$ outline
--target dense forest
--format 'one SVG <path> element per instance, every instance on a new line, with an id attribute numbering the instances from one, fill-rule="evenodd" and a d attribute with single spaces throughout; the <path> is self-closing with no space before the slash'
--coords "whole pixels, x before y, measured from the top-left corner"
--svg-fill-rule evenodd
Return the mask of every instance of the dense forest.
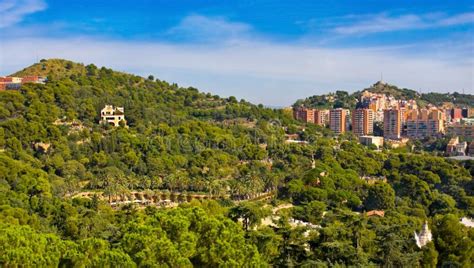
<path id="1" fill-rule="evenodd" d="M 20 90 L 0 91 L 0 262 L 1 266 L 156 267 L 226 266 L 239 267 L 284 266 L 327 267 L 331 266 L 468 267 L 474 263 L 474 230 L 460 223 L 462 217 L 474 218 L 474 161 L 456 162 L 421 151 L 389 150 L 378 151 L 359 145 L 351 134 L 336 137 L 327 129 L 294 121 L 284 110 L 270 109 L 231 97 L 225 98 L 158 80 L 151 76 L 146 78 L 64 60 L 43 60 L 15 75 L 47 75 L 47 84 L 24 84 Z M 89 198 L 77 196 L 81 192 L 102 193 L 109 197 L 129 194 L 134 191 L 174 194 L 187 197 L 198 193 L 211 198 L 180 203 L 178 207 L 142 206 L 131 204 L 111 206 L 110 201 L 95 195 Z M 101 109 L 107 104 L 124 107 L 127 124 L 116 127 L 99 124 Z M 433 232 L 433 240 L 421 249 L 416 244 L 413 232 L 419 232 L 426 221 Z M 308 143 L 285 143 L 285 134 L 296 134 Z M 368 216 L 366 211 L 383 210 L 384 216 Z M 344 100 L 350 103 L 352 97 L 339 91 Z M 267 192 L 268 199 L 253 198 Z"/>

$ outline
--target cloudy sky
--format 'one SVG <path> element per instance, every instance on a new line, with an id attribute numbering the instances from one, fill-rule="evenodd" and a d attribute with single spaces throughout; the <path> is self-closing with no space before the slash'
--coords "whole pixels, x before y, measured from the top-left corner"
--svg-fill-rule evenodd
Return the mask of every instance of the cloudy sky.
<path id="1" fill-rule="evenodd" d="M 424 92 L 459 92 L 474 93 L 474 5 L 472 1 L 343 1 L 303 1 L 257 1 L 195 0 L 185 1 L 107 0 L 0 0 L 0 75 L 7 75 L 44 58 L 63 58 L 85 63 L 91 63 L 145 76 L 149 75 L 185 86 L 194 86 L 206 92 L 246 99 L 256 103 L 279 106 L 289 105 L 299 98 L 339 90 L 355 91 L 366 87 L 383 77 L 386 82 Z"/>

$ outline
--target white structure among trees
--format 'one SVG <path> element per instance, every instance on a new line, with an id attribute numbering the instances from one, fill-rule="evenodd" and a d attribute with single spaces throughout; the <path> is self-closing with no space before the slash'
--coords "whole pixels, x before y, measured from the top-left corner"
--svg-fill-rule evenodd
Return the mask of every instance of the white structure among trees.
<path id="1" fill-rule="evenodd" d="M 109 124 L 115 126 L 119 126 L 119 125 L 122 120 L 125 125 L 127 123 L 125 119 L 124 108 L 122 107 L 115 107 L 112 105 L 106 105 L 101 111 L 101 118 L 100 123 L 103 124 Z"/>
<path id="2" fill-rule="evenodd" d="M 432 234 L 428 226 L 428 224 L 426 221 L 423 225 L 421 232 L 420 231 L 417 235 L 416 231 L 414 234 L 417 246 L 420 248 L 424 247 L 427 244 L 431 241 L 432 241 Z"/>

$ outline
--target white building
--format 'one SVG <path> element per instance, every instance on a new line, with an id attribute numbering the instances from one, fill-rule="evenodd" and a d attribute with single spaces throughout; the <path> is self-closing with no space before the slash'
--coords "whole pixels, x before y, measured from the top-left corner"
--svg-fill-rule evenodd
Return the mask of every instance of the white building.
<path id="1" fill-rule="evenodd" d="M 122 107 L 115 107 L 111 105 L 106 105 L 101 111 L 101 117 L 100 124 L 109 124 L 115 126 L 119 126 L 119 124 L 122 120 L 126 126 L 127 121 L 126 123 L 124 112 L 124 108 Z"/>
<path id="2" fill-rule="evenodd" d="M 431 241 L 432 241 L 432 234 L 428 226 L 428 224 L 426 221 L 423 225 L 421 232 L 420 231 L 417 235 L 416 231 L 414 234 L 417 246 L 420 248 L 424 247 L 427 244 Z"/>
<path id="3" fill-rule="evenodd" d="M 384 147 L 383 146 L 384 142 L 384 138 L 383 137 L 375 136 L 360 136 L 359 138 L 359 142 L 362 144 L 367 146 L 374 145 L 378 148 Z"/>

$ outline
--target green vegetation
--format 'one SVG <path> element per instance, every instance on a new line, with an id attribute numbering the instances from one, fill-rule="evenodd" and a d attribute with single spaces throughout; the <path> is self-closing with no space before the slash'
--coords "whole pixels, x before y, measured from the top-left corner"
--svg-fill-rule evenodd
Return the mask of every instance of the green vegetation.
<path id="1" fill-rule="evenodd" d="M 474 262 L 474 231 L 459 223 L 461 216 L 474 217 L 474 162 L 453 162 L 425 153 L 374 151 L 358 144 L 350 135 L 334 138 L 331 132 L 314 125 L 303 126 L 282 111 L 269 109 L 230 97 L 226 99 L 162 81 L 115 72 L 109 69 L 57 60 L 42 61 L 49 80 L 45 85 L 27 83 L 20 91 L 0 91 L 0 265 L 5 266 L 121 266 L 206 267 L 229 266 L 370 266 L 444 266 L 467 267 Z M 177 208 L 141 207 L 131 204 L 113 208 L 104 199 L 72 197 L 83 191 L 104 193 L 109 196 L 128 195 L 133 191 L 192 194 L 201 193 L 219 200 L 182 202 Z M 124 107 L 128 126 L 113 127 L 99 125 L 99 111 L 106 104 Z M 433 241 L 420 250 L 416 245 L 413 235 L 426 220 L 433 232 Z M 284 144 L 285 129 L 289 133 L 298 133 L 308 144 Z M 269 201 L 240 201 L 264 192 L 277 192 Z M 373 209 L 385 210 L 385 217 L 367 216 L 365 212 Z M 19 74 L 36 74 L 43 66 L 34 65 Z M 271 207 L 289 203 L 293 205 L 275 212 Z M 307 226 L 295 226 L 296 220 L 312 224 Z M 39 142 L 50 144 L 50 148 L 40 148 Z M 274 224 L 267 223 L 273 213 Z M 339 93 L 341 97 L 350 99 L 347 94 Z"/>
<path id="2" fill-rule="evenodd" d="M 452 93 L 428 93 L 422 94 L 422 99 L 429 103 L 440 106 L 444 103 L 451 103 L 457 106 L 466 107 L 472 107 L 474 102 L 474 95 L 468 94 L 464 94 L 456 92 Z"/>

